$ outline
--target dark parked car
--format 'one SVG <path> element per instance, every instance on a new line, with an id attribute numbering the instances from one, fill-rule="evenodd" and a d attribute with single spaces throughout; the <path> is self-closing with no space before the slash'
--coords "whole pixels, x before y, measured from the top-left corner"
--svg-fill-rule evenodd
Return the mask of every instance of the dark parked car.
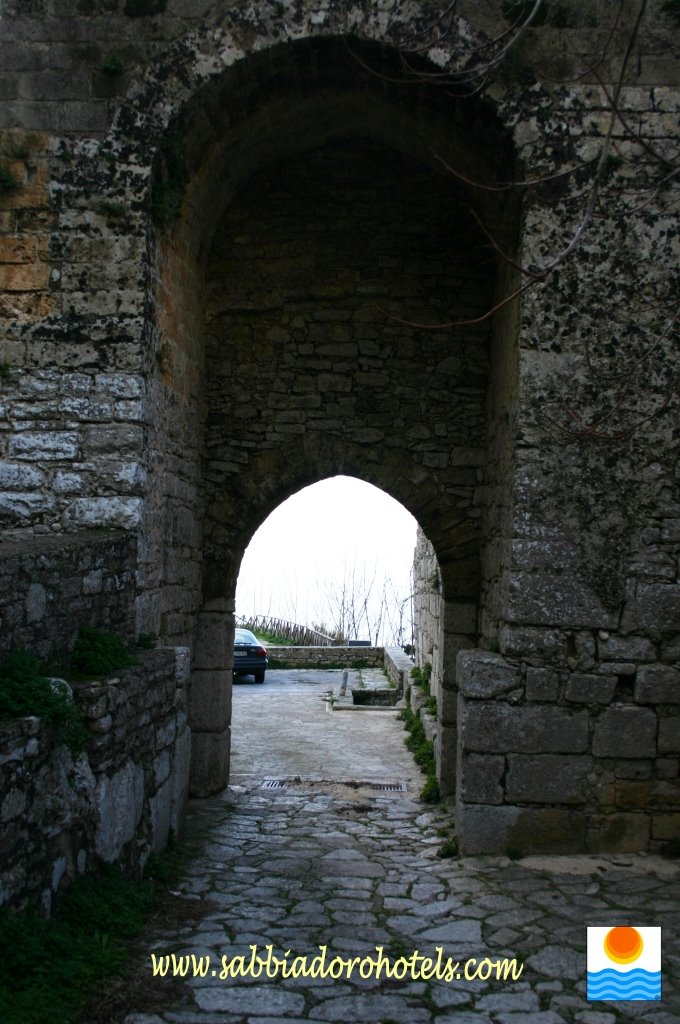
<path id="1" fill-rule="evenodd" d="M 234 646 L 234 664 L 233 668 L 234 676 L 253 675 L 257 683 L 263 683 L 265 678 L 265 672 L 268 666 L 267 651 L 263 645 L 250 630 L 242 628 L 236 628 Z"/>

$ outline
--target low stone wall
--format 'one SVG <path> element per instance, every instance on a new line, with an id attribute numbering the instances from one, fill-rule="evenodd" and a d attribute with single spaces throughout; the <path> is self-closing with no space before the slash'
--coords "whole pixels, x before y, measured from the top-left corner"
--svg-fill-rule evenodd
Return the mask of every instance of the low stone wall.
<path id="1" fill-rule="evenodd" d="M 24 648 L 42 658 L 57 650 L 70 649 L 82 625 L 112 631 L 128 641 L 134 633 L 136 538 L 127 532 L 88 530 L 73 534 L 43 535 L 23 540 L 0 543 L 0 655 L 12 648 Z"/>
<path id="2" fill-rule="evenodd" d="M 401 648 L 395 647 L 386 647 L 384 650 L 384 667 L 389 679 L 395 686 L 398 691 L 405 692 L 407 687 L 411 684 L 411 672 L 414 667 L 414 662 Z"/>
<path id="3" fill-rule="evenodd" d="M 384 662 L 384 647 L 355 647 L 343 646 L 321 647 L 301 647 L 266 645 L 270 664 L 275 663 L 272 667 L 293 668 L 310 668 L 328 666 L 354 668 L 359 662 L 362 667 L 382 667 Z"/>
<path id="4" fill-rule="evenodd" d="M 0 791 L 3 795 L 0 810 L 1 835 L 0 844 L 0 903 L 21 907 L 34 898 L 48 914 L 54 897 L 63 885 L 102 862 L 118 864 L 127 874 L 138 875 L 151 851 L 161 852 L 171 832 L 181 830 L 188 785 L 190 738 L 186 714 L 186 686 L 189 670 L 188 649 L 178 648 L 139 653 L 139 663 L 112 678 L 75 686 L 73 695 L 83 711 L 91 737 L 85 752 L 74 761 L 67 748 L 59 742 L 54 729 L 31 717 L 0 725 Z"/>
<path id="5" fill-rule="evenodd" d="M 490 853 L 663 851 L 667 843 L 680 837 L 680 790 L 678 786 L 680 671 L 664 664 L 638 671 L 634 684 L 627 688 L 609 675 L 562 672 L 513 664 L 500 655 L 472 649 L 458 654 L 460 750 L 457 808 L 460 848 L 466 855 Z"/>

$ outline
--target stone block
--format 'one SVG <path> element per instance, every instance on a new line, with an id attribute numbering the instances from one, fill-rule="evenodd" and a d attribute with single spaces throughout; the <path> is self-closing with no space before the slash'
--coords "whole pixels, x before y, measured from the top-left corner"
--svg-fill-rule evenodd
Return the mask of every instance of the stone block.
<path id="1" fill-rule="evenodd" d="M 103 774 L 98 777 L 95 792 L 95 802 L 97 821 L 94 840 L 95 850 L 99 857 L 107 863 L 112 863 L 117 859 L 126 843 L 133 837 L 142 812 L 144 795 L 144 771 L 142 766 L 128 759 L 119 769 L 110 776 Z"/>
<path id="2" fill-rule="evenodd" d="M 556 672 L 545 668 L 528 667 L 526 673 L 526 680 L 525 689 L 527 702 L 538 702 L 545 701 L 552 702 L 557 700 L 559 693 L 559 680 Z"/>
<path id="3" fill-rule="evenodd" d="M 460 796 L 465 803 L 476 804 L 490 804 L 497 805 L 503 803 L 503 788 L 501 780 L 505 771 L 505 758 L 501 755 L 470 753 L 466 752 L 462 754 L 460 774 Z"/>
<path id="4" fill-rule="evenodd" d="M 36 258 L 37 251 L 35 238 L 31 237 L 9 236 L 0 237 L 0 263 L 22 264 L 29 263 L 33 263 Z"/>
<path id="5" fill-rule="evenodd" d="M 193 651 L 193 663 L 194 669 L 204 670 L 219 669 L 224 670 L 232 661 L 232 652 L 227 647 L 228 633 L 228 617 L 224 614 L 208 612 L 201 612 L 196 619 L 195 635 Z"/>
<path id="6" fill-rule="evenodd" d="M 159 853 L 164 849 L 168 841 L 171 824 L 172 800 L 172 781 L 168 779 L 149 800 L 149 807 L 151 827 L 151 845 L 154 852 Z"/>
<path id="7" fill-rule="evenodd" d="M 131 529 L 139 525 L 141 519 L 143 507 L 143 499 L 136 497 L 92 497 L 76 499 L 71 508 L 71 512 L 75 523 L 79 526 L 84 527 L 104 526 Z"/>
<path id="8" fill-rule="evenodd" d="M 54 500 L 49 496 L 42 493 L 32 492 L 17 492 L 13 493 L 0 493 L 0 513 L 4 513 L 12 520 L 28 520 L 49 511 L 54 508 Z"/>
<path id="9" fill-rule="evenodd" d="M 597 638 L 598 657 L 604 661 L 652 661 L 655 657 L 655 647 L 647 638 L 631 636 L 627 637 L 616 635 L 607 635 Z"/>
<path id="10" fill-rule="evenodd" d="M 677 843 L 680 839 L 680 812 L 668 813 L 654 814 L 652 817 L 652 839 L 659 840 L 674 841 Z"/>
<path id="11" fill-rule="evenodd" d="M 189 776 L 191 760 L 191 732 L 187 727 L 178 729 L 177 738 L 172 751 L 172 765 L 171 772 L 172 796 L 170 825 L 173 831 L 177 835 L 181 832 L 185 816 L 189 787 Z"/>
<path id="12" fill-rule="evenodd" d="M 11 292 L 38 291 L 47 288 L 50 267 L 45 264 L 39 262 L 35 263 L 0 263 L 0 290 Z"/>
<path id="13" fill-rule="evenodd" d="M 456 676 L 460 693 L 468 698 L 480 700 L 489 699 L 516 688 L 519 684 L 519 674 L 516 668 L 508 664 L 500 654 L 474 649 L 459 651 L 456 664 Z"/>
<path id="14" fill-rule="evenodd" d="M 191 674 L 191 649 L 188 647 L 178 646 L 174 648 L 175 656 L 175 672 L 176 680 L 180 683 L 188 684 Z"/>
<path id="15" fill-rule="evenodd" d="M 458 737 L 456 728 L 441 724 L 438 737 L 438 749 L 439 757 L 437 765 L 437 777 L 442 795 L 447 796 L 453 794 L 456 788 L 456 758 Z"/>
<path id="16" fill-rule="evenodd" d="M 562 653 L 564 646 L 564 636 L 560 630 L 528 626 L 511 626 L 505 625 L 500 632 L 500 648 L 503 655 L 510 657 L 538 657 L 546 660 Z"/>
<path id="17" fill-rule="evenodd" d="M 448 689 L 442 689 L 437 695 L 437 701 L 439 716 L 441 722 L 454 727 L 457 720 L 458 696 L 457 691 Z"/>
<path id="18" fill-rule="evenodd" d="M 491 703 L 463 702 L 459 706 L 459 719 L 461 730 L 461 742 L 463 750 L 480 752 L 557 753 L 581 753 L 586 751 L 588 746 L 588 715 L 586 711 L 571 713 L 561 708 L 533 706 L 513 706 Z"/>
<path id="19" fill-rule="evenodd" d="M 189 722 L 192 731 L 221 733 L 229 726 L 231 718 L 231 673 L 223 670 L 193 670 L 190 691 Z"/>
<path id="20" fill-rule="evenodd" d="M 524 803 L 569 804 L 585 802 L 588 788 L 587 777 L 593 763 L 591 757 L 551 754 L 531 755 L 509 754 L 507 759 L 508 770 L 505 782 L 505 798 L 508 803 Z"/>
<path id="21" fill-rule="evenodd" d="M 171 753 L 169 748 L 165 748 L 153 759 L 153 770 L 154 780 L 156 787 L 161 786 L 166 780 L 170 774 L 171 760 Z"/>
<path id="22" fill-rule="evenodd" d="M 47 593 L 44 586 L 39 583 L 30 583 L 26 598 L 26 614 L 27 622 L 32 623 L 39 622 L 44 619 L 47 605 Z"/>
<path id="23" fill-rule="evenodd" d="M 680 761 L 676 758 L 658 758 L 655 763 L 656 772 L 659 779 L 677 779 L 680 775 Z"/>
<path id="24" fill-rule="evenodd" d="M 652 703 L 657 704 L 680 704 L 680 670 L 670 666 L 658 665 L 642 666 L 638 671 L 634 693 L 636 702 L 640 704 Z"/>
<path id="25" fill-rule="evenodd" d="M 573 574 L 529 573 L 516 572 L 511 576 L 507 602 L 507 619 L 510 623 L 552 626 L 577 627 L 592 629 L 614 629 L 618 624 L 618 613 L 604 608 L 596 594 L 588 584 Z"/>
<path id="26" fill-rule="evenodd" d="M 659 722 L 658 747 L 659 753 L 680 753 L 680 717 L 674 717 L 672 718 L 662 718 Z"/>
<path id="27" fill-rule="evenodd" d="M 574 811 L 549 808 L 523 808 L 511 806 L 467 805 L 462 803 L 457 814 L 460 852 L 465 856 L 496 854 L 527 855 L 541 853 L 571 853 L 582 852 L 585 848 L 585 824 L 583 815 Z"/>
<path id="28" fill-rule="evenodd" d="M 103 589 L 103 573 L 101 569 L 99 570 L 94 570 L 88 573 L 83 577 L 82 586 L 83 594 L 89 595 L 93 595 L 101 593 Z"/>
<path id="29" fill-rule="evenodd" d="M 623 621 L 625 630 L 646 632 L 653 637 L 668 633 L 676 633 L 680 622 L 680 584 L 646 584 L 638 583 L 633 600 L 628 602 L 624 610 Z"/>
<path id="30" fill-rule="evenodd" d="M 675 782 L 650 780 L 646 781 L 617 780 L 615 788 L 615 800 L 617 807 L 623 810 L 644 810 L 654 807 L 658 809 L 680 807 L 680 793 Z"/>
<path id="31" fill-rule="evenodd" d="M 657 717 L 650 709 L 624 706 L 619 708 L 610 708 L 605 710 L 595 723 L 593 738 L 593 754 L 598 757 L 633 758 L 647 758 L 656 756 Z"/>
<path id="32" fill-rule="evenodd" d="M 23 491 L 41 487 L 45 479 L 45 474 L 40 470 L 28 465 L 2 462 L 0 466 L 0 489 L 12 491 Z"/>
<path id="33" fill-rule="evenodd" d="M 444 605 L 444 632 L 456 634 L 469 635 L 475 634 L 477 630 L 478 602 L 452 602 L 447 601 Z"/>
<path id="34" fill-rule="evenodd" d="M 72 460 L 77 457 L 79 449 L 79 442 L 77 433 L 61 431 L 41 432 L 26 431 L 15 435 L 9 442 L 9 453 L 11 457 L 17 457 L 27 460 Z"/>
<path id="35" fill-rule="evenodd" d="M 222 790 L 228 781 L 229 769 L 229 757 L 230 729 L 228 728 L 221 732 L 192 732 L 191 743 L 190 796 L 199 798 L 206 797 Z"/>
<path id="36" fill-rule="evenodd" d="M 614 697 L 617 683 L 616 678 L 609 676 L 601 676 L 590 674 L 572 673 L 569 678 L 565 692 L 566 699 L 576 703 L 592 704 L 596 703 L 606 705 L 610 703 Z"/>
<path id="37" fill-rule="evenodd" d="M 599 816 L 589 820 L 588 831 L 588 851 L 594 853 L 614 852 L 619 853 L 633 853 L 647 850 L 649 846 L 650 830 L 650 816 L 645 813 L 615 813 Z"/>

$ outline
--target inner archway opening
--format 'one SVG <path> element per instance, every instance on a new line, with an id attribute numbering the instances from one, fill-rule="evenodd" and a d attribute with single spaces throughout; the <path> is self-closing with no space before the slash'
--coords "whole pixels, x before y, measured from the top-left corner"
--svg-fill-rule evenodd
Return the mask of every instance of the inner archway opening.
<path id="1" fill-rule="evenodd" d="M 236 590 L 236 624 L 246 624 L 258 629 L 258 636 L 273 637 L 289 643 L 339 645 L 362 642 L 377 646 L 401 646 L 413 644 L 412 614 L 413 606 L 412 576 L 417 524 L 411 513 L 383 491 L 354 477 L 336 476 L 302 489 L 279 506 L 257 530 L 242 559 Z"/>
<path id="2" fill-rule="evenodd" d="M 390 494 L 415 516 L 436 552 L 445 609 L 441 617 L 440 656 L 441 722 L 448 732 L 446 761 L 451 779 L 455 771 L 455 652 L 477 641 L 485 545 L 494 523 L 484 523 L 490 394 L 493 390 L 493 348 L 503 347 L 488 318 L 500 287 L 498 252 L 479 224 L 477 208 L 489 214 L 490 197 L 478 198 L 428 150 L 427 105 L 389 104 L 389 90 L 363 82 L 359 90 L 326 82 L 329 92 L 265 100 L 254 110 L 249 129 L 229 126 L 239 181 L 227 170 L 225 191 L 203 236 L 201 398 L 203 405 L 203 602 L 195 632 L 191 714 L 195 792 L 218 790 L 228 779 L 229 721 L 227 692 L 231 684 L 234 599 L 240 562 L 254 533 L 276 507 L 300 489 L 337 474 L 358 477 Z M 477 124 L 468 111 L 451 128 L 449 157 L 458 146 L 467 169 L 489 150 L 482 116 Z M 206 158 L 207 196 L 217 196 L 217 150 Z M 210 215 L 197 191 L 186 216 Z M 444 139 L 443 105 L 439 103 L 432 138 Z M 506 232 L 508 222 L 498 206 L 497 227 Z M 418 131 L 409 147 L 409 128 L 417 122 Z M 479 153 L 470 138 L 480 134 Z"/>

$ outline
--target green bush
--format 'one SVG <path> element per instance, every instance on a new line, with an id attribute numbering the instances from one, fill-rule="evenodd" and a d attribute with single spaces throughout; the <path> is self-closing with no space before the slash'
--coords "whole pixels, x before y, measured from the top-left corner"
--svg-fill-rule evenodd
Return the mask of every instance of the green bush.
<path id="1" fill-rule="evenodd" d="M 74 757 L 85 748 L 89 735 L 79 711 L 65 687 L 59 688 L 53 684 L 41 673 L 38 661 L 32 654 L 24 651 L 13 651 L 0 662 L 0 719 L 14 719 L 27 716 L 37 716 L 45 722 L 56 726 L 61 739 L 69 748 Z"/>
<path id="2" fill-rule="evenodd" d="M 79 673 L 97 676 L 106 675 L 134 664 L 135 660 L 126 649 L 122 641 L 116 635 L 88 627 L 83 627 L 80 631 L 72 654 L 71 661 L 72 668 Z"/>
<path id="3" fill-rule="evenodd" d="M 429 804 L 434 804 L 439 802 L 441 798 L 440 788 L 436 778 L 432 776 L 428 776 L 427 780 L 420 793 L 420 798 L 421 802 Z"/>

